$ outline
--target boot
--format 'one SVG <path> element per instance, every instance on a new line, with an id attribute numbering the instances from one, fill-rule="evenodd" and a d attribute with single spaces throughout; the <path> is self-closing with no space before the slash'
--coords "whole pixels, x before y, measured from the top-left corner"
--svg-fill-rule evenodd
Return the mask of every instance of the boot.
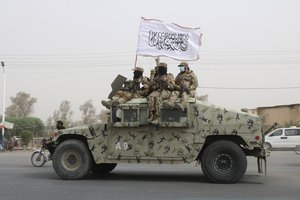
<path id="1" fill-rule="evenodd" d="M 176 103 L 175 106 L 176 108 L 181 110 L 184 111 L 185 111 L 185 110 L 184 106 L 180 103 Z"/>
<path id="2" fill-rule="evenodd" d="M 156 116 L 154 120 L 150 122 L 152 125 L 158 125 L 159 123 L 159 118 L 157 117 Z"/>
<path id="3" fill-rule="evenodd" d="M 103 100 L 101 102 L 103 106 L 104 106 L 108 109 L 110 109 L 112 105 L 110 104 L 112 104 L 111 101 L 107 101 Z"/>
<path id="4" fill-rule="evenodd" d="M 154 118 L 155 112 L 156 111 L 150 111 L 149 115 L 148 122 L 152 122 Z"/>
<path id="5" fill-rule="evenodd" d="M 164 103 L 163 101 L 163 107 L 166 108 L 174 108 L 175 106 L 175 104 L 174 103 L 169 101 L 165 101 Z"/>

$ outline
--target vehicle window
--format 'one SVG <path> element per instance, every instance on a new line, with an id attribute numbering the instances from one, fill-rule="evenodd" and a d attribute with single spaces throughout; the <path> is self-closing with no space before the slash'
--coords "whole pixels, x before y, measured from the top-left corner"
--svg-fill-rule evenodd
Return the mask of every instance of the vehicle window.
<path id="1" fill-rule="evenodd" d="M 187 113 L 183 111 L 179 110 L 173 110 L 165 109 L 167 110 L 162 110 L 162 120 L 160 121 L 165 122 L 174 122 L 183 123 L 187 121 Z"/>
<path id="2" fill-rule="evenodd" d="M 135 109 L 125 109 L 123 110 L 124 112 L 124 122 L 137 122 L 137 117 L 138 119 L 137 112 L 139 110 Z"/>
<path id="3" fill-rule="evenodd" d="M 114 106 L 113 108 L 112 106 L 112 121 L 113 123 L 118 122 L 122 121 L 121 120 L 121 109 L 118 108 Z"/>
<path id="4" fill-rule="evenodd" d="M 269 135 L 270 137 L 277 136 L 281 136 L 282 134 L 282 129 L 278 130 L 277 130 L 273 132 L 273 133 Z"/>
<path id="5" fill-rule="evenodd" d="M 288 136 L 300 136 L 300 129 L 286 129 L 285 131 L 285 135 Z"/>

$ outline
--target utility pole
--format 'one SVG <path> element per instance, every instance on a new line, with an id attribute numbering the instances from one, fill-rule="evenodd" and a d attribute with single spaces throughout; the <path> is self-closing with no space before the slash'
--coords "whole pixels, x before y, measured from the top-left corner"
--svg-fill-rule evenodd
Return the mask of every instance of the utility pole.
<path id="1" fill-rule="evenodd" d="M 4 140 L 5 124 L 5 95 L 6 83 L 5 68 L 5 64 L 2 60 L 1 64 L 3 71 L 3 111 L 2 120 L 4 127 L 3 125 L 2 132 L 2 146 L 4 149 Z"/>

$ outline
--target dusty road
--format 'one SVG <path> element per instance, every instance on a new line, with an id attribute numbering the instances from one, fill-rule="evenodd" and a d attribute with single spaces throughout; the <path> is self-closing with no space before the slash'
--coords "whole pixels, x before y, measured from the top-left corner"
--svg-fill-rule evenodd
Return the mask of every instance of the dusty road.
<path id="1" fill-rule="evenodd" d="M 300 193 L 300 157 L 291 151 L 279 152 L 281 151 L 272 151 L 268 161 L 268 166 L 267 177 L 258 175 L 256 165 L 256 160 L 252 158 L 248 158 L 248 169 L 245 176 L 240 183 L 234 184 L 213 184 L 206 181 L 201 171 L 201 167 L 194 164 L 184 165 L 139 165 L 119 164 L 115 170 L 110 174 L 105 175 L 89 176 L 86 180 L 72 181 L 68 181 L 62 180 L 55 174 L 50 161 L 42 168 L 33 167 L 30 161 L 31 152 L 10 152 L 0 153 L 0 200 L 29 200 L 36 199 L 51 200 L 55 199 L 72 200 L 98 200 L 102 199 L 111 200 L 126 200 L 141 199 L 146 200 L 173 199 L 228 199 L 232 200 L 236 199 L 243 200 L 263 199 L 278 200 L 299 199 Z"/>

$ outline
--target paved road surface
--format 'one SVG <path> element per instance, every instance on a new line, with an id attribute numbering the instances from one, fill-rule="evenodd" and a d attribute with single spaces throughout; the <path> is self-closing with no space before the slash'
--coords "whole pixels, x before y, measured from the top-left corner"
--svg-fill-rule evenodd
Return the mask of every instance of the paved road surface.
<path id="1" fill-rule="evenodd" d="M 31 200 L 35 199 L 50 200 L 56 199 L 65 200 L 98 200 L 102 199 L 109 200 L 132 200 L 137 199 L 148 200 L 171 199 L 169 200 L 181 199 L 236 200 L 234 199 L 245 200 L 261 199 L 277 200 L 300 199 L 300 157 L 291 151 L 279 152 L 281 151 L 273 151 L 268 161 L 268 168 L 267 177 L 258 175 L 256 167 L 256 160 L 252 158 L 248 158 L 248 169 L 245 176 L 240 183 L 234 184 L 214 184 L 206 182 L 201 170 L 200 166 L 195 167 L 195 164 L 183 165 L 137 165 L 119 164 L 112 174 L 91 176 L 84 180 L 72 181 L 62 180 L 55 174 L 50 161 L 42 168 L 33 167 L 30 162 L 31 152 L 10 152 L 0 153 L 0 200 Z"/>

